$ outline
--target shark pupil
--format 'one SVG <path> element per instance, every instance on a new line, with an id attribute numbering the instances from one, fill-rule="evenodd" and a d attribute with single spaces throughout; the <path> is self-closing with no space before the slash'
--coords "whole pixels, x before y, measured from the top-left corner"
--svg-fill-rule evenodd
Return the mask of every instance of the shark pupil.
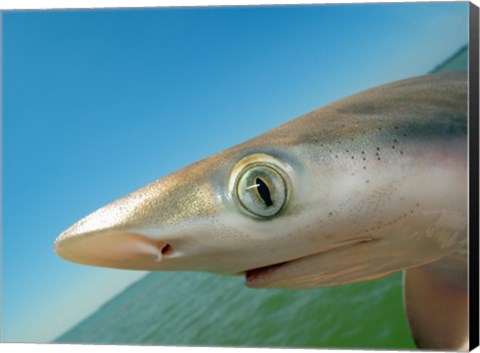
<path id="1" fill-rule="evenodd" d="M 271 198 L 270 192 L 268 187 L 265 183 L 261 178 L 256 178 L 255 182 L 258 185 L 257 190 L 260 196 L 264 202 L 267 207 L 273 206 L 273 202 Z"/>
<path id="2" fill-rule="evenodd" d="M 255 218 L 265 219 L 269 219 L 277 215 L 285 207 L 287 200 L 288 192 L 286 179 L 287 175 L 278 167 L 274 164 L 269 162 L 268 158 L 263 155 L 258 155 L 262 157 L 252 161 L 241 169 L 237 175 L 233 174 L 235 176 L 232 193 L 233 199 L 246 214 Z M 253 159 L 249 155 L 248 159 Z"/>

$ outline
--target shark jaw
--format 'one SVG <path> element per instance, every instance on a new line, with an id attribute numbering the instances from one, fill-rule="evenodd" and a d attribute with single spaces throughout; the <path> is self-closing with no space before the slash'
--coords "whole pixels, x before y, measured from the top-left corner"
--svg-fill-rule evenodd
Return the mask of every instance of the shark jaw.
<path id="1" fill-rule="evenodd" d="M 311 275 L 318 272 L 318 262 L 322 262 L 324 257 L 332 253 L 336 256 L 343 250 L 363 244 L 376 241 L 376 239 L 364 237 L 366 238 L 355 238 L 350 240 L 338 242 L 336 247 L 318 252 L 310 255 L 297 258 L 292 260 L 266 266 L 249 270 L 245 272 L 245 284 L 252 288 L 271 288 L 306 289 L 311 285 L 298 280 L 302 276 L 308 277 L 307 281 L 311 283 Z M 326 287 L 332 279 L 338 276 L 338 272 L 334 271 L 329 273 L 324 273 L 323 276 L 319 276 L 315 286 L 319 287 L 320 282 L 325 282 Z M 295 281 L 291 281 L 294 277 Z"/>
<path id="2" fill-rule="evenodd" d="M 180 266 L 189 269 L 193 266 L 191 256 L 182 259 L 182 255 L 172 244 L 138 232 L 129 232 L 107 231 L 98 233 L 74 234 L 67 231 L 55 241 L 54 249 L 56 254 L 66 260 L 76 263 L 94 266 L 134 270 L 167 271 L 171 270 L 178 271 Z M 327 266 L 323 266 L 324 270 L 322 274 L 318 273 L 319 263 L 325 262 L 331 257 L 338 258 L 345 250 L 349 254 L 351 248 L 360 247 L 362 252 L 366 251 L 364 244 L 377 241 L 375 239 L 365 237 L 339 241 L 313 254 L 308 254 L 289 260 L 233 273 L 228 271 L 222 274 L 235 275 L 245 275 L 245 284 L 252 288 L 264 288 L 277 287 L 295 289 L 310 288 L 314 282 L 316 287 L 320 286 L 320 281 L 328 285 L 341 274 L 331 263 Z M 379 277 L 369 269 L 367 278 Z M 350 279 L 344 282 L 363 280 L 356 276 L 354 280 Z M 317 278 L 312 282 L 312 274 Z M 300 281 L 303 277 L 307 283 Z"/>

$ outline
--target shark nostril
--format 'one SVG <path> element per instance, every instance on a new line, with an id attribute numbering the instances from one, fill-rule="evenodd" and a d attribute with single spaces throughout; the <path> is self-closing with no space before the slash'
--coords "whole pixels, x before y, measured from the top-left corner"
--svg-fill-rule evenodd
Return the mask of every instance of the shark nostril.
<path id="1" fill-rule="evenodd" d="M 161 249 L 161 252 L 163 256 L 166 256 L 170 254 L 174 251 L 173 246 L 167 243 L 166 244 L 165 243 Z"/>

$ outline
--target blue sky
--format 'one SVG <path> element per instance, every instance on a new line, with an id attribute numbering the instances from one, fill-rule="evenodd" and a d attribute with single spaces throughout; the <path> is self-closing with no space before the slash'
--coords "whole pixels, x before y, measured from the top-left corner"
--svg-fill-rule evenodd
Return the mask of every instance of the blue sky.
<path id="1" fill-rule="evenodd" d="M 156 179 L 207 156 L 257 135 L 293 118 L 339 98 L 382 83 L 425 73 L 468 42 L 468 3 L 405 3 L 382 5 L 328 5 L 308 7 L 207 8 L 185 9 L 3 12 L 3 145 L 2 314 L 1 337 L 3 341 L 44 342 L 51 340 L 96 309 L 99 305 L 145 273 L 95 268 L 68 263 L 55 256 L 51 246 L 57 235 L 80 218 L 100 207 Z"/>

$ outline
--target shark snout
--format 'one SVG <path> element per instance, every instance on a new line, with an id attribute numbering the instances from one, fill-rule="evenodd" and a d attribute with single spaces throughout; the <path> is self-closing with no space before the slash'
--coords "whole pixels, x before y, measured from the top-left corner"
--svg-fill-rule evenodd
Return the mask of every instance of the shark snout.
<path id="1" fill-rule="evenodd" d="M 177 172 L 175 177 L 167 177 L 146 186 L 96 211 L 82 219 L 66 230 L 55 240 L 54 249 L 57 255 L 66 260 L 80 264 L 121 269 L 146 270 L 172 270 L 188 268 L 193 266 L 190 262 L 197 252 L 205 250 L 201 247 L 194 247 L 189 239 L 190 230 L 184 225 L 198 222 L 218 212 L 219 204 L 207 183 L 202 183 L 202 178 L 196 178 L 195 169 Z M 172 188 L 177 190 L 174 194 Z"/>
<path id="2" fill-rule="evenodd" d="M 173 252 L 173 245 L 165 239 L 161 239 L 150 230 L 140 226 L 143 221 L 135 211 L 137 207 L 125 207 L 122 202 L 115 202 L 100 209 L 81 220 L 63 232 L 55 241 L 54 248 L 56 254 L 66 260 L 81 264 L 114 268 L 147 270 L 158 270 L 165 257 Z"/>
<path id="3" fill-rule="evenodd" d="M 172 245 L 165 241 L 153 239 L 143 234 L 126 231 L 106 231 L 93 234 L 79 234 L 64 232 L 54 244 L 56 254 L 66 260 L 81 264 L 104 267 L 140 270 L 157 270 L 161 268 L 161 263 L 167 255 L 172 253 L 173 249 Z"/>

